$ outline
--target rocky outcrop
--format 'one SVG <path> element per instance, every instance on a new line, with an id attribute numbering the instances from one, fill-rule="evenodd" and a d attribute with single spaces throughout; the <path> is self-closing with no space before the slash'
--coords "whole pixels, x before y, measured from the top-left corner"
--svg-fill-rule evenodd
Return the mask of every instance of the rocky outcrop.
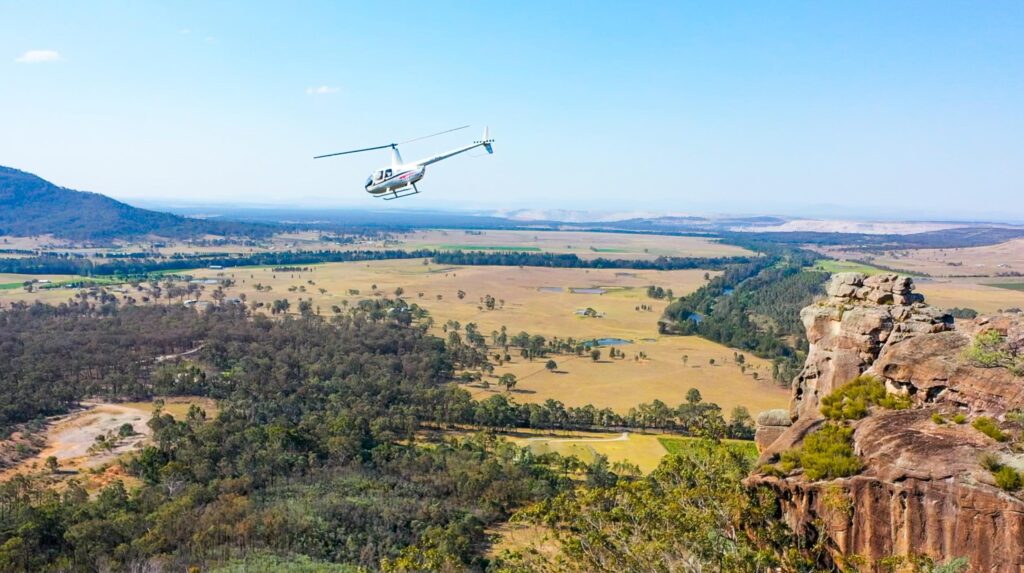
<path id="1" fill-rule="evenodd" d="M 996 486 L 992 473 L 978 462 L 983 455 L 995 456 L 1002 464 L 1024 471 L 1024 455 L 1018 452 L 1024 431 L 1011 412 L 1024 409 L 1024 379 L 1006 368 L 980 368 L 964 358 L 965 352 L 979 332 L 993 329 L 1005 335 L 1011 345 L 1024 342 L 1024 316 L 1003 315 L 955 324 L 943 313 L 924 304 L 909 279 L 890 275 L 871 277 L 842 273 L 830 281 L 827 298 L 805 309 L 802 314 L 811 344 L 806 366 L 794 382 L 792 425 L 762 449 L 762 464 L 774 461 L 781 452 L 798 445 L 824 422 L 819 410 L 821 398 L 860 374 L 867 373 L 883 380 L 888 391 L 909 397 L 912 407 L 900 411 L 874 407 L 866 418 L 852 422 L 854 449 L 865 467 L 857 476 L 812 482 L 798 470 L 782 477 L 755 473 L 747 483 L 768 486 L 777 492 L 784 518 L 796 532 L 812 540 L 824 536 L 834 562 L 856 555 L 870 563 L 894 555 L 927 555 L 940 561 L 967 556 L 972 571 L 1021 572 L 1024 568 L 1024 500 L 1019 492 L 1008 492 Z M 995 419 L 1012 439 L 1001 443 L 973 428 L 970 422 L 983 415 Z"/>
<path id="2" fill-rule="evenodd" d="M 791 412 L 793 419 L 817 416 L 821 398 L 866 370 L 886 347 L 920 334 L 929 334 L 949 330 L 952 326 L 952 317 L 924 304 L 922 296 L 914 293 L 911 278 L 888 274 L 867 277 L 858 273 L 838 273 L 833 276 L 826 288 L 827 298 L 802 310 L 801 317 L 807 331 L 810 347 L 805 367 L 794 382 Z"/>

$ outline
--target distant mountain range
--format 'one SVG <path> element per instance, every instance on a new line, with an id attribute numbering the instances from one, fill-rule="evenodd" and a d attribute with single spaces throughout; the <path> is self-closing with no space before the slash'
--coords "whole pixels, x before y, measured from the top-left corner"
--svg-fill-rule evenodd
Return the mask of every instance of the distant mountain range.
<path id="1" fill-rule="evenodd" d="M 78 191 L 57 186 L 35 175 L 0 165 L 0 235 L 29 236 L 49 234 L 62 239 L 100 241 L 147 236 L 170 238 L 182 238 L 209 235 L 229 236 L 242 235 L 253 237 L 270 235 L 275 228 L 266 224 L 202 220 L 134 207 L 97 193 Z"/>
<path id="2" fill-rule="evenodd" d="M 993 244 L 1024 236 L 1024 226 L 975 222 L 861 222 L 849 220 L 818 220 L 763 216 L 700 216 L 680 214 L 636 212 L 600 213 L 544 209 L 471 212 L 433 211 L 389 207 L 377 209 L 322 209 L 258 208 L 219 205 L 168 208 L 177 214 L 135 207 L 97 193 L 78 191 L 60 187 L 30 173 L 0 166 L 0 235 L 26 236 L 49 235 L 68 240 L 105 243 L 118 239 L 153 237 L 176 239 L 205 236 L 261 238 L 286 229 L 317 229 L 328 231 L 390 230 L 395 231 L 431 228 L 613 231 L 667 234 L 675 233 L 756 238 L 763 241 L 802 244 L 857 245 L 873 248 L 947 248 Z"/>

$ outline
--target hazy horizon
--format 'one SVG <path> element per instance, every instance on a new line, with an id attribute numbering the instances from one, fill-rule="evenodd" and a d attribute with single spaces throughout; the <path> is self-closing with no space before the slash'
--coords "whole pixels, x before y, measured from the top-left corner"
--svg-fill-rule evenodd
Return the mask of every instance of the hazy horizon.
<path id="1" fill-rule="evenodd" d="M 71 188 L 97 192 L 130 202 L 193 202 L 333 208 L 484 210 L 525 208 L 918 220 L 1023 221 L 1024 109 L 1024 6 L 1018 3 L 864 4 L 850 6 L 801 3 L 767 6 L 644 3 L 621 6 L 587 3 L 437 6 L 312 3 L 300 9 L 238 3 L 153 5 L 0 2 L 0 112 L 6 137 L 0 138 L 0 162 Z M 407 160 L 475 140 L 486 123 L 497 140 L 493 157 L 459 157 L 430 167 L 419 197 L 383 205 L 361 189 L 366 173 L 388 161 L 386 153 L 313 161 L 316 154 L 410 138 L 468 123 L 474 127 L 402 148 Z"/>

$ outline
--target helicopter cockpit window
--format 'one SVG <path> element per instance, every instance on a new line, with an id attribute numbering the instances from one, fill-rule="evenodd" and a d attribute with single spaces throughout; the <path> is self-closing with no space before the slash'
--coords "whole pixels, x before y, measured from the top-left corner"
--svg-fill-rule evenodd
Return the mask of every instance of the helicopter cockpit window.
<path id="1" fill-rule="evenodd" d="M 374 173 L 374 178 L 377 182 L 383 179 L 383 171 L 378 171 Z"/>
<path id="2" fill-rule="evenodd" d="M 367 179 L 364 187 L 368 187 L 372 185 L 373 181 L 373 179 L 372 177 L 368 177 Z"/>
<path id="3" fill-rule="evenodd" d="M 385 169 L 385 178 L 390 178 L 392 175 L 392 171 L 391 169 L 387 169 L 386 171 Z"/>

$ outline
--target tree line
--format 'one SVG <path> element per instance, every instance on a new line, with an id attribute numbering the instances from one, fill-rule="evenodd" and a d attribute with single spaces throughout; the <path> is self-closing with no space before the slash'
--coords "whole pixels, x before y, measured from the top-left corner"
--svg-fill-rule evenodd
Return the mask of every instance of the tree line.
<path id="1" fill-rule="evenodd" d="M 471 251 L 440 251 L 427 249 L 407 250 L 305 250 L 257 253 L 245 255 L 177 254 L 166 256 L 156 256 L 151 253 L 138 253 L 109 259 L 97 260 L 77 254 L 57 253 L 44 253 L 28 257 L 0 258 L 0 272 L 24 274 L 57 274 L 141 276 L 156 272 L 177 271 L 210 266 L 232 267 L 241 266 L 261 266 L 292 267 L 310 264 L 402 259 L 431 258 L 436 264 L 469 265 L 529 266 L 572 268 L 655 270 L 706 269 L 715 270 L 751 262 L 749 257 L 662 257 L 652 260 L 612 259 L 582 259 L 574 254 L 534 253 L 498 253 Z"/>
<path id="2" fill-rule="evenodd" d="M 719 270 L 731 265 L 751 263 L 752 257 L 672 257 L 660 256 L 651 260 L 592 258 L 585 259 L 571 253 L 562 253 L 499 251 L 491 252 L 454 250 L 456 251 L 440 251 L 433 255 L 434 261 L 439 264 L 464 265 L 529 266 L 567 268 L 612 269 L 655 270 L 674 270 L 697 269 Z"/>
<path id="3" fill-rule="evenodd" d="M 590 404 L 579 407 L 567 407 L 559 401 L 550 399 L 542 403 L 517 403 L 505 395 L 497 394 L 472 404 L 471 417 L 467 422 L 486 427 L 498 429 L 524 428 L 582 430 L 635 429 L 657 429 L 695 437 L 745 439 L 752 439 L 755 429 L 753 420 L 746 408 L 741 406 L 734 408 L 728 421 L 724 417 L 719 406 L 714 403 L 704 402 L 696 389 L 690 389 L 684 402 L 673 408 L 659 399 L 631 408 L 624 416 L 608 408 L 597 408 Z"/>

